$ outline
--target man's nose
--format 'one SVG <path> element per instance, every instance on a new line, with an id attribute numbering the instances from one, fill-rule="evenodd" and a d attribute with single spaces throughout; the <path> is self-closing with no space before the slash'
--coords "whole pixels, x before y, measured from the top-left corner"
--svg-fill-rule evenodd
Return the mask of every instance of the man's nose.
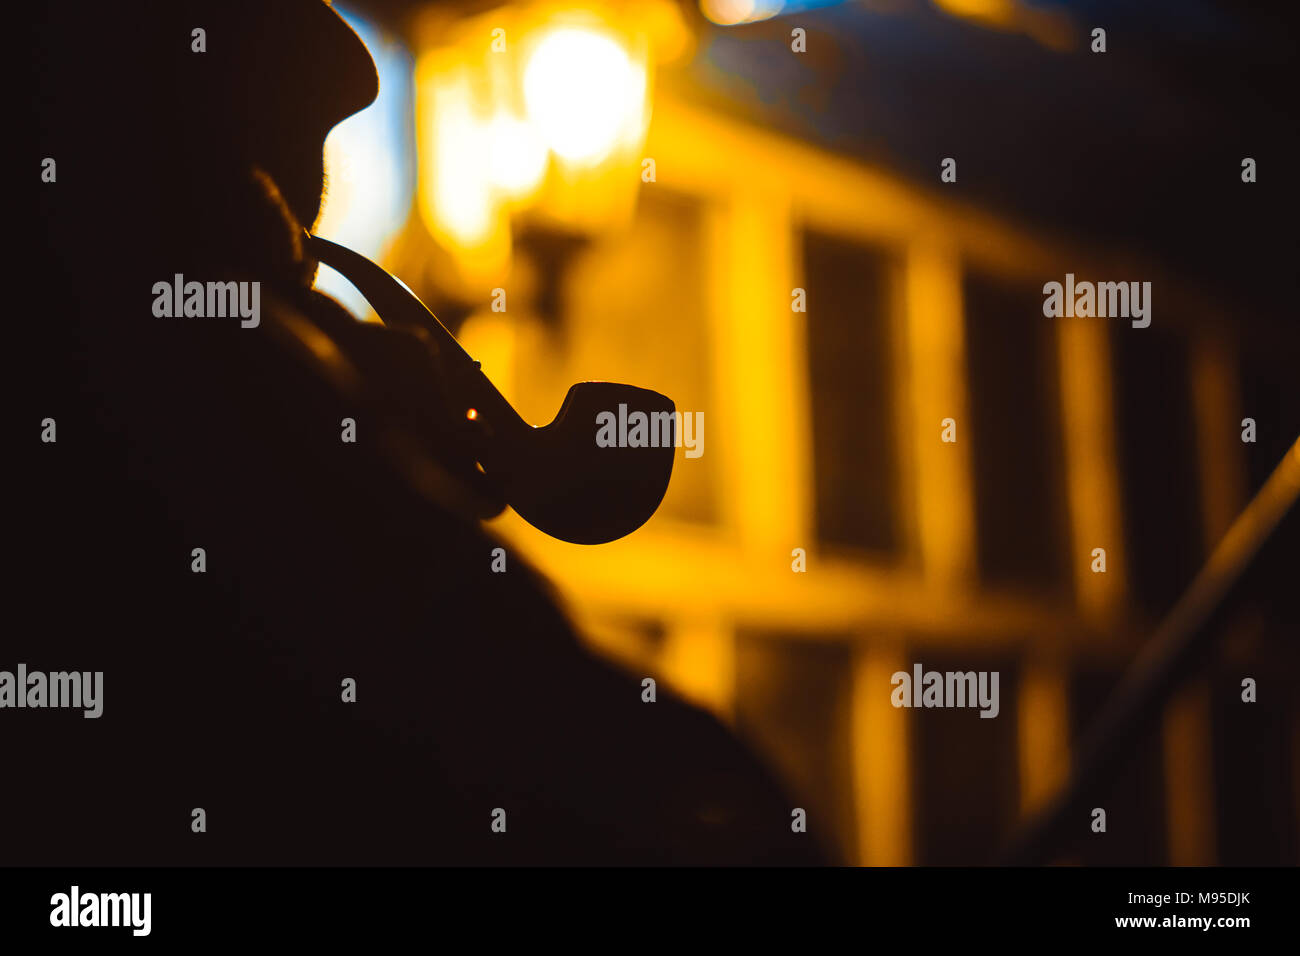
<path id="1" fill-rule="evenodd" d="M 324 16 L 321 26 L 323 36 L 322 67 L 333 74 L 329 86 L 337 92 L 337 99 L 332 103 L 334 115 L 326 117 L 330 127 L 374 102 L 378 94 L 379 84 L 377 69 L 372 56 L 362 40 L 334 9 L 320 0 L 313 0 Z"/>

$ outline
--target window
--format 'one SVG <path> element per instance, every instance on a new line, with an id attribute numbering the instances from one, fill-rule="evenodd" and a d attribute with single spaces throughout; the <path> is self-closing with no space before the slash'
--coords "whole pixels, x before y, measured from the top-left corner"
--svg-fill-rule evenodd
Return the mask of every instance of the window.
<path id="1" fill-rule="evenodd" d="M 826 546 L 880 553 L 896 553 L 900 545 L 895 431 L 893 418 L 892 331 L 895 269 L 887 253 L 864 243 L 807 230 L 802 236 L 803 284 L 807 297 L 807 337 L 814 462 L 815 528 L 818 541 Z"/>
<path id="2" fill-rule="evenodd" d="M 672 398 L 681 414 L 703 412 L 703 455 L 686 459 L 685 448 L 677 449 L 672 479 L 659 513 L 683 520 L 704 523 L 716 521 L 716 490 L 720 484 L 722 456 L 716 418 L 710 411 L 710 355 L 706 303 L 707 264 L 701 203 L 658 186 L 642 193 L 631 230 L 576 249 L 560 284 L 558 307 L 564 316 L 563 344 L 570 382 L 588 379 L 619 381 L 654 389 Z"/>
<path id="3" fill-rule="evenodd" d="M 736 664 L 736 728 L 775 771 L 796 804 L 807 809 L 810 823 L 809 833 L 825 851 L 842 861 L 852 861 L 855 835 L 850 738 L 850 645 L 847 639 L 831 643 L 743 630 L 738 636 Z"/>
<path id="4" fill-rule="evenodd" d="M 967 656 L 947 657 L 917 648 L 911 658 L 923 664 L 925 671 L 947 672 L 998 671 L 998 717 L 981 719 L 979 707 L 922 708 L 910 711 L 914 758 L 916 862 L 923 865 L 987 865 L 1007 839 L 1015 822 L 1018 805 L 1017 669 L 1010 661 Z"/>
<path id="5" fill-rule="evenodd" d="M 1133 329 L 1124 324 L 1111 332 L 1114 361 L 1115 411 L 1123 493 L 1128 579 L 1135 601 L 1156 614 L 1168 609 L 1194 576 L 1204 559 L 1194 415 L 1185 343 L 1172 333 L 1157 328 Z"/>
<path id="6" fill-rule="evenodd" d="M 1088 817 L 1077 822 L 1075 839 L 1064 850 L 1066 859 L 1089 865 L 1163 865 L 1167 863 L 1165 786 L 1162 742 L 1158 723 L 1140 735 L 1125 741 L 1110 784 L 1103 788 L 1098 780 L 1088 795 Z M 1070 709 L 1072 750 L 1076 750 L 1084 734 L 1089 730 L 1121 676 L 1119 671 L 1080 669 L 1071 678 Z M 1092 809 L 1098 807 L 1106 811 L 1106 831 L 1104 835 L 1092 833 Z"/>
<path id="7" fill-rule="evenodd" d="M 1042 317 L 1042 292 L 1035 286 L 1011 283 L 976 274 L 967 274 L 964 281 L 965 327 L 980 579 L 987 585 L 1026 587 L 1043 592 L 1064 591 L 1070 582 L 1068 560 L 1070 552 L 1059 391 L 1056 331 L 1052 320 Z"/>

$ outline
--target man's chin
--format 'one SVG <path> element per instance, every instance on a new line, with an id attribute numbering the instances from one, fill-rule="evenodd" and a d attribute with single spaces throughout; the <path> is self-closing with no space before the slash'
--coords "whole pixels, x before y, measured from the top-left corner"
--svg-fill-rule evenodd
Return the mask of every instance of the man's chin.
<path id="1" fill-rule="evenodd" d="M 290 208 L 300 224 L 310 232 L 314 231 L 323 210 L 323 197 L 318 195 L 313 203 L 306 204 L 300 209 Z"/>
<path id="2" fill-rule="evenodd" d="M 314 228 L 323 210 L 326 182 L 322 165 L 316 166 L 313 172 L 301 174 L 287 181 L 272 176 L 286 210 L 295 220 L 294 224 L 310 231 Z"/>

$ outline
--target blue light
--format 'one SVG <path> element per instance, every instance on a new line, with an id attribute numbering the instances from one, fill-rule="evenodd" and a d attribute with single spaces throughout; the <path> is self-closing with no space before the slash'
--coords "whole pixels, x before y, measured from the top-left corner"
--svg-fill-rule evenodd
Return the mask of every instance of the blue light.
<path id="1" fill-rule="evenodd" d="M 376 64 L 379 80 L 379 95 L 373 104 L 333 128 L 326 142 L 327 186 L 322 216 L 316 226 L 316 233 L 379 261 L 408 218 L 415 189 L 416 164 L 413 124 L 413 61 L 409 51 L 396 40 L 381 33 L 372 23 L 337 3 L 334 8 L 367 45 Z M 358 316 L 368 316 L 371 310 L 361 295 L 338 273 L 322 264 L 315 287 L 337 299 Z"/>

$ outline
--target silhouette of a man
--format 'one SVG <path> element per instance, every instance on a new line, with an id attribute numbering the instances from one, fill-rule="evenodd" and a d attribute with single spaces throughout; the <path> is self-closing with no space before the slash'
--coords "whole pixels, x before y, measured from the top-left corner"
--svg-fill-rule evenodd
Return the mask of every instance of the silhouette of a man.
<path id="1" fill-rule="evenodd" d="M 798 863 L 818 860 L 807 835 L 790 833 L 791 806 L 756 762 L 713 718 L 666 695 L 644 704 L 639 683 L 585 652 L 543 582 L 514 555 L 504 575 L 489 570 L 496 540 L 473 521 L 423 492 L 376 438 L 404 413 L 384 382 L 424 373 L 395 335 L 360 325 L 311 286 L 315 267 L 298 239 L 321 209 L 323 140 L 331 127 L 377 95 L 375 68 L 359 38 L 320 0 L 179 2 L 51 5 L 31 28 L 38 153 L 56 160 L 56 180 L 35 184 L 38 217 L 21 284 L 27 316 L 17 348 L 28 382 L 9 410 L 19 489 L 13 499 L 11 625 L 0 642 L 0 669 L 103 672 L 103 716 L 35 708 L 0 711 L 8 773 L 0 797 L 7 863 Z M 234 318 L 155 315 L 153 287 L 180 274 L 188 281 L 260 282 L 260 324 L 246 329 Z M 435 459 L 452 472 L 464 464 L 433 422 L 418 422 Z M 357 422 L 358 442 L 340 441 L 343 418 Z M 56 441 L 37 440 L 44 419 L 56 422 Z M 344 681 L 355 681 L 355 702 L 344 702 Z M 491 826 L 503 809 L 505 833 Z"/>

